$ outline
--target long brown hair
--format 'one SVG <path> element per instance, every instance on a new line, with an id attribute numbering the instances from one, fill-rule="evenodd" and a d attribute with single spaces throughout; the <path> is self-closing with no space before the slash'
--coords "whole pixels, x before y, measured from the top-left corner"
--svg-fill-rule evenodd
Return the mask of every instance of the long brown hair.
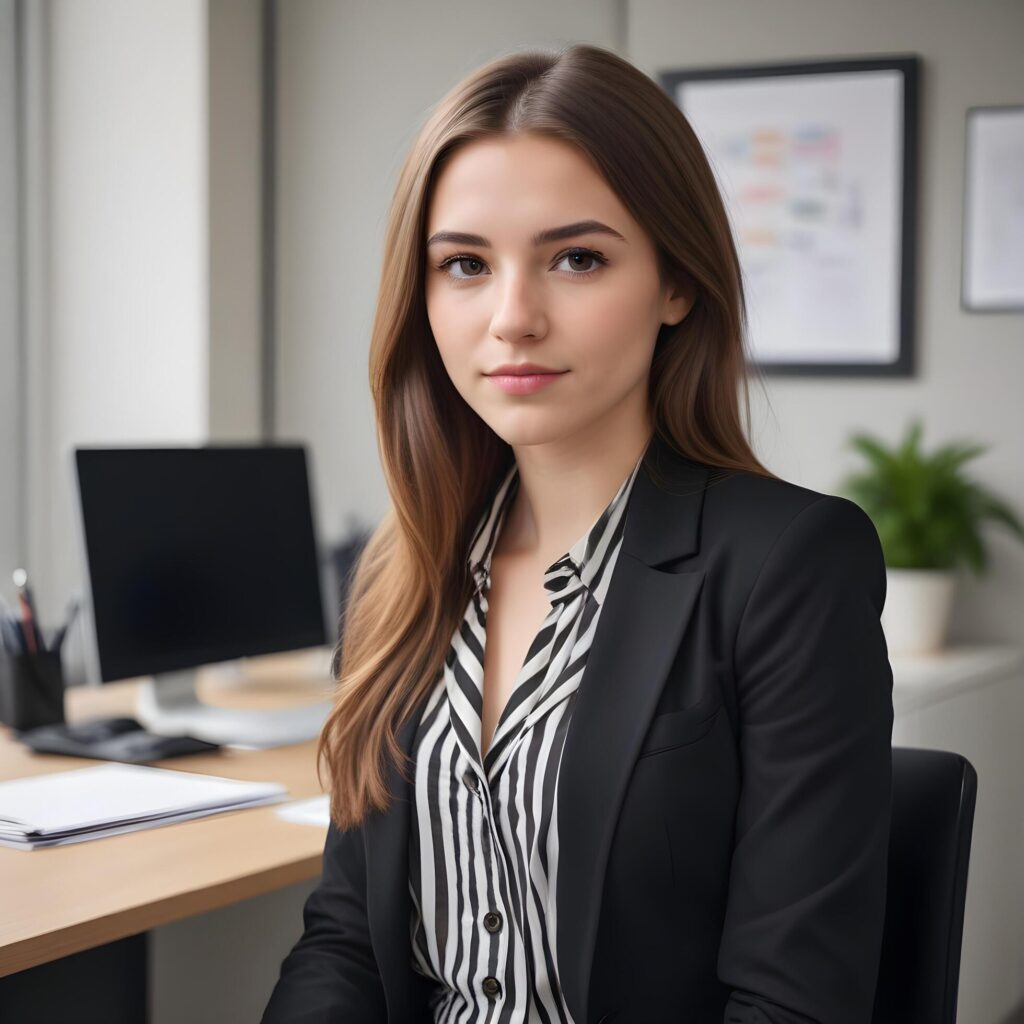
<path id="1" fill-rule="evenodd" d="M 359 825 L 371 810 L 385 811 L 391 799 L 385 771 L 389 760 L 410 776 L 395 734 L 438 679 L 450 641 L 473 591 L 466 555 L 475 525 L 513 458 L 512 449 L 471 411 L 448 378 L 427 320 L 424 287 L 426 218 L 432 186 L 444 161 L 467 142 L 527 132 L 571 142 L 590 157 L 624 205 L 655 242 L 662 281 L 687 282 L 696 289 L 696 302 L 681 323 L 660 328 L 650 374 L 649 396 L 654 431 L 684 456 L 719 468 L 774 476 L 754 456 L 740 422 L 738 390 L 742 387 L 748 428 L 751 417 L 744 350 L 746 314 L 740 268 L 725 208 L 704 151 L 684 115 L 661 86 L 613 52 L 590 45 L 570 45 L 553 52 L 529 51 L 504 55 L 470 74 L 442 99 L 422 127 L 400 171 L 386 229 L 383 261 L 368 362 L 380 457 L 392 505 L 362 551 L 351 580 L 335 662 L 336 698 L 319 740 L 316 759 L 329 765 L 331 818 L 341 830 Z"/>

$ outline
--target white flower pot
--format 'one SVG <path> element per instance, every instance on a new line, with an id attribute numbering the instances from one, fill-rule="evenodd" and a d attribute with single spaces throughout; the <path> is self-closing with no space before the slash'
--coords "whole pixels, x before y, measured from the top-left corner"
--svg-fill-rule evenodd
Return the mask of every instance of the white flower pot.
<path id="1" fill-rule="evenodd" d="M 881 619 L 889 654 L 912 655 L 935 653 L 944 648 L 954 593 L 954 574 L 952 570 L 887 568 L 887 592 Z"/>

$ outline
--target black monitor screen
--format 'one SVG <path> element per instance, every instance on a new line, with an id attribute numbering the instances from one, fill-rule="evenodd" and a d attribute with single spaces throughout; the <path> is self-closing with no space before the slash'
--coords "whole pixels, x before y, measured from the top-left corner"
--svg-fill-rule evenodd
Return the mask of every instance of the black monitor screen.
<path id="1" fill-rule="evenodd" d="M 212 446 L 189 448 L 76 448 L 75 457 L 85 549 L 102 680 L 107 681 L 176 670 L 240 657 L 324 645 L 325 633 L 316 544 L 304 447 L 298 446 Z"/>

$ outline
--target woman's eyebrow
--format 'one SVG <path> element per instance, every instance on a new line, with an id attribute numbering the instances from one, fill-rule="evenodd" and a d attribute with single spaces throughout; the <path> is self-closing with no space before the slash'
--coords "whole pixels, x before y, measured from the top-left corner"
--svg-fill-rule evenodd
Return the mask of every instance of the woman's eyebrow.
<path id="1" fill-rule="evenodd" d="M 533 245 L 537 246 L 585 234 L 606 234 L 625 242 L 626 240 L 618 231 L 597 220 L 586 220 L 558 227 L 543 230 L 534 235 L 531 240 Z M 491 242 L 482 236 L 468 233 L 448 231 L 435 232 L 427 241 L 427 247 L 440 243 L 447 242 L 489 248 Z"/>

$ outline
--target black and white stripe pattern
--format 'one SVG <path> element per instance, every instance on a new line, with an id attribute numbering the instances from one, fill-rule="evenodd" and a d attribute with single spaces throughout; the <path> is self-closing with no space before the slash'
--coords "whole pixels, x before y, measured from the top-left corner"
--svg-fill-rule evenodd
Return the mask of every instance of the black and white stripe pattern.
<path id="1" fill-rule="evenodd" d="M 491 554 L 520 479 L 513 463 L 476 530 L 469 557 L 476 586 L 419 723 L 412 750 L 416 760 L 415 797 L 410 833 L 411 933 L 414 969 L 438 982 L 431 1006 L 436 1024 L 501 1024 L 527 1021 L 572 1023 L 560 991 L 556 961 L 557 785 L 561 753 L 575 698 L 622 538 L 627 503 L 642 457 L 589 530 L 543 574 L 552 607 L 530 648 L 482 763 L 480 753 L 484 651 Z"/>

